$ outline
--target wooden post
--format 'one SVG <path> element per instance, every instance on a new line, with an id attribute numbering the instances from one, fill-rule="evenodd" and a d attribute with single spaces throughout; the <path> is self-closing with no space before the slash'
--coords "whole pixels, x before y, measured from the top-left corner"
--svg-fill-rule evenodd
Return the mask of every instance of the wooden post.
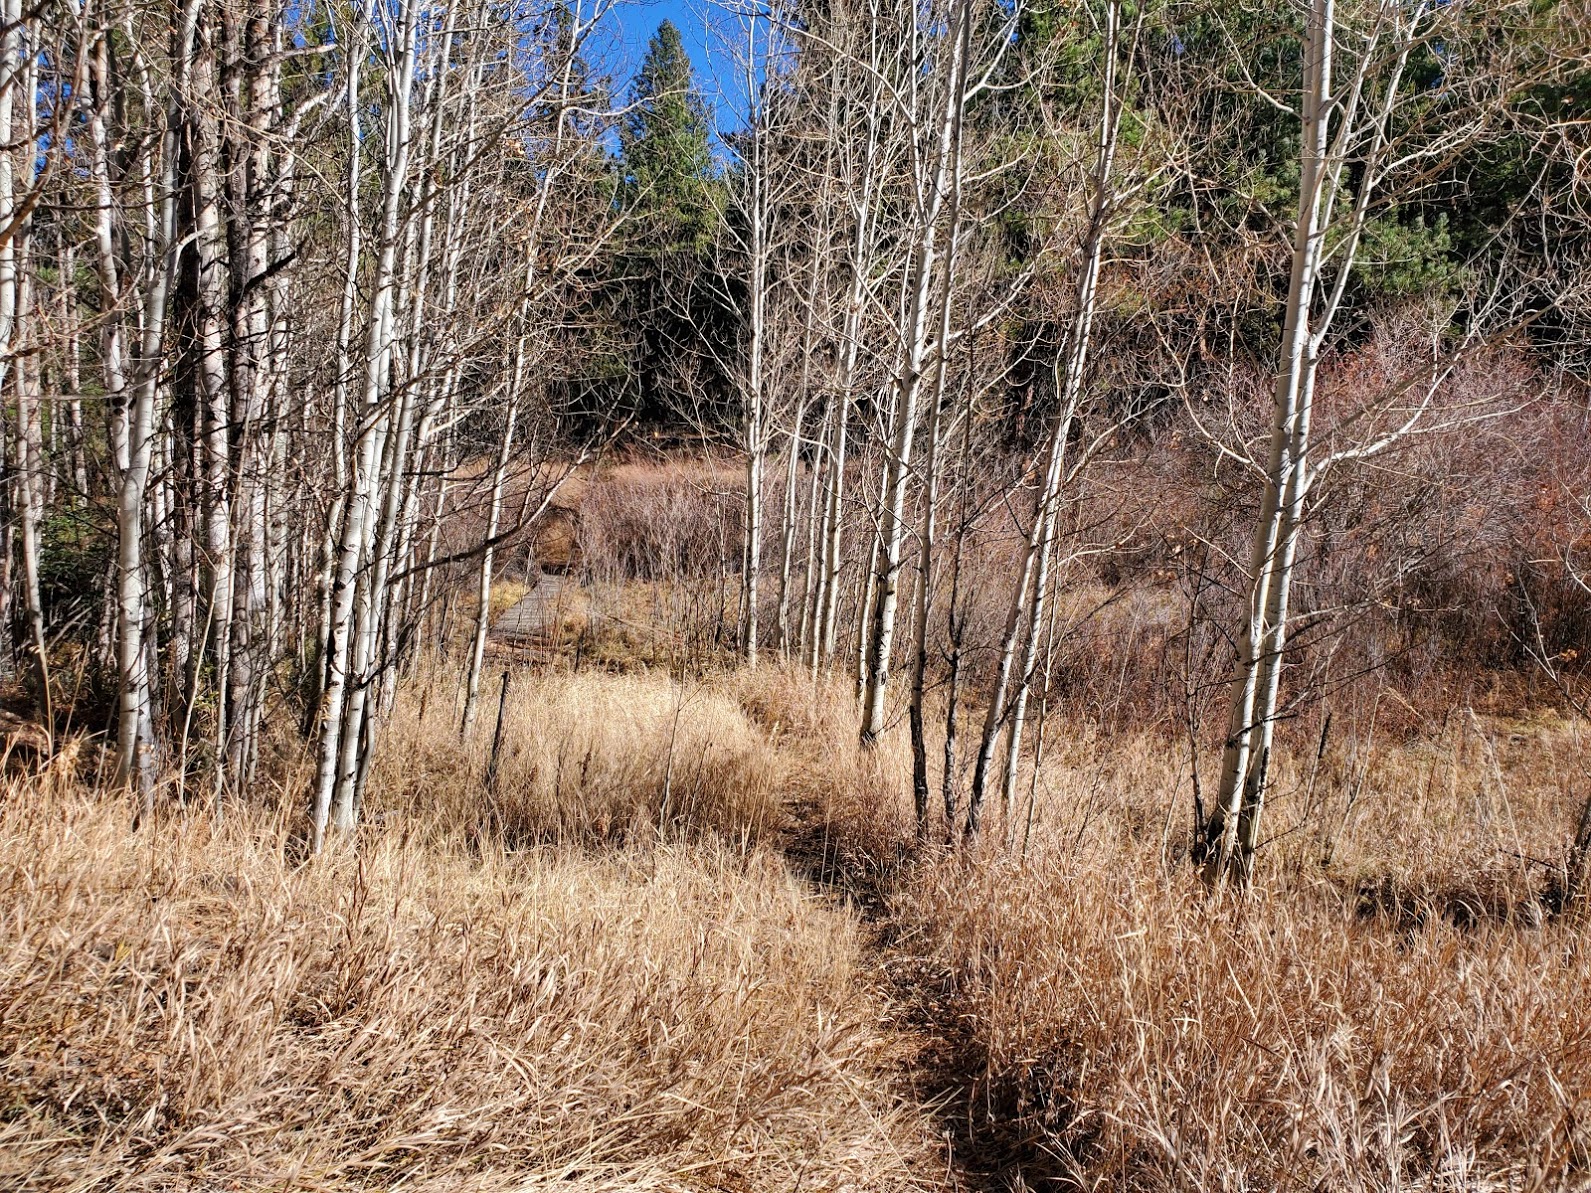
<path id="1" fill-rule="evenodd" d="M 491 751 L 485 777 L 485 786 L 489 792 L 495 789 L 506 708 L 506 701 L 509 687 L 510 673 L 506 667 L 502 674 L 499 705 Z"/>

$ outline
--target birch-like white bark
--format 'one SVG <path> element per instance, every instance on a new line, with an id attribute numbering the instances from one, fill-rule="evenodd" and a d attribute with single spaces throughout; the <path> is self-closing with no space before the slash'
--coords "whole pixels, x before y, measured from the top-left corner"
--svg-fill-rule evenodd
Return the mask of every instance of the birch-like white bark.
<path id="1" fill-rule="evenodd" d="M 117 559 L 118 779 L 138 791 L 145 815 L 151 811 L 157 767 L 151 695 L 152 653 L 147 630 L 146 581 L 143 553 L 144 507 L 155 431 L 167 304 L 181 246 L 176 235 L 178 163 L 183 124 L 179 96 L 186 90 L 201 0 L 187 0 L 172 37 L 177 74 L 160 153 L 160 195 L 156 228 L 157 238 L 151 246 L 143 291 L 143 324 L 129 416 L 126 420 L 126 466 L 122 474 L 117 506 Z"/>
<path id="2" fill-rule="evenodd" d="M 1049 439 L 1039 493 L 1003 629 L 993 687 L 986 710 L 969 792 L 965 836 L 974 838 L 980 830 L 987 785 L 1002 726 L 1011 717 L 1002 790 L 1009 811 L 1020 753 L 1022 721 L 1044 617 L 1059 501 L 1067 475 L 1067 453 L 1080 412 L 1101 260 L 1112 206 L 1113 172 L 1119 136 L 1122 105 L 1118 92 L 1119 4 L 1107 5 L 1102 69 L 1103 97 L 1089 188 L 1088 221 L 1079 255 L 1074 312 L 1063 366 L 1057 369 L 1057 411 Z M 1026 631 L 1022 668 L 1016 672 L 1014 699 L 1012 689 L 1017 649 Z"/>
<path id="3" fill-rule="evenodd" d="M 966 67 L 971 20 L 969 0 L 958 0 L 950 23 L 943 103 L 930 152 L 916 154 L 919 172 L 914 254 L 910 276 L 905 332 L 906 345 L 903 366 L 894 381 L 892 430 L 886 461 L 878 560 L 873 579 L 873 627 L 867 646 L 860 739 L 865 744 L 873 744 L 885 728 L 886 699 L 891 671 L 906 525 L 906 498 L 911 475 L 921 389 L 932 338 L 931 297 L 939 250 L 940 221 L 954 167 L 953 150 L 966 99 Z"/>
<path id="4" fill-rule="evenodd" d="M 344 731 L 348 700 L 350 652 L 359 573 L 375 526 L 378 477 L 390 421 L 387 387 L 393 350 L 393 312 L 397 258 L 402 239 L 400 221 L 403 196 L 409 182 L 410 110 L 414 76 L 418 0 L 398 0 L 388 75 L 386 152 L 383 167 L 382 215 L 366 335 L 365 361 L 351 488 L 340 534 L 325 640 L 326 681 L 320 700 L 316 780 L 311 811 L 313 849 L 319 852 L 332 819 L 334 794 L 341 785 L 343 795 L 336 809 L 336 829 L 351 830 L 354 813 L 351 768 L 345 765 L 345 746 L 358 747 Z"/>

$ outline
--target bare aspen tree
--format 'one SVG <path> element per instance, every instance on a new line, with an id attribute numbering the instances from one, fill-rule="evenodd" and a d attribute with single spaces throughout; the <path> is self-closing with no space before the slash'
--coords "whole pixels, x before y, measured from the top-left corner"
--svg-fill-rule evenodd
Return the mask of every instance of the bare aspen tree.
<path id="1" fill-rule="evenodd" d="M 516 349 L 511 380 L 507 394 L 505 422 L 493 471 L 477 593 L 478 606 L 466 684 L 466 698 L 460 733 L 467 735 L 474 724 L 478 703 L 481 673 L 489 625 L 494 543 L 500 529 L 504 487 L 513 448 L 521 386 L 523 382 L 525 348 L 522 341 Z"/>
<path id="2" fill-rule="evenodd" d="M 201 507 L 203 511 L 201 613 L 210 650 L 195 655 L 192 665 L 201 666 L 205 653 L 213 655 L 218 690 L 224 693 L 230 684 L 233 608 L 232 413 L 226 354 L 230 275 L 227 234 L 222 215 L 221 141 L 220 78 L 223 31 L 218 10 L 201 4 L 185 103 L 192 150 L 189 168 L 197 264 L 198 436 L 201 446 Z M 218 758 L 225 756 L 228 710 L 224 697 L 215 704 L 215 751 Z M 217 766 L 213 778 L 219 789 L 225 770 Z"/>
<path id="3" fill-rule="evenodd" d="M 391 360 L 396 267 L 401 238 L 400 209 L 409 180 L 410 108 L 415 66 L 415 41 L 419 5 L 413 0 L 402 0 L 395 12 L 396 26 L 388 50 L 387 136 L 382 170 L 383 203 L 369 316 L 361 398 L 355 411 L 358 422 L 348 503 L 344 512 L 326 631 L 326 676 L 319 718 L 318 767 L 312 819 L 313 846 L 319 850 L 330 822 L 342 831 L 353 828 L 355 810 L 349 762 L 355 740 L 346 723 L 350 661 L 359 570 L 366 557 L 376 515 L 377 473 L 383 459 L 390 418 L 386 405 Z M 340 788 L 342 794 L 334 813 L 333 798 Z"/>
<path id="4" fill-rule="evenodd" d="M 333 470 L 333 495 L 327 513 L 317 589 L 320 595 L 320 626 L 330 626 L 338 539 L 344 519 L 348 479 L 347 428 L 350 389 L 356 371 L 352 350 L 363 241 L 361 194 L 363 179 L 363 142 L 360 88 L 369 42 L 369 0 L 349 16 L 349 27 L 339 33 L 339 41 L 346 46 L 343 108 L 348 127 L 348 147 L 344 181 L 346 242 L 338 323 L 330 433 Z M 324 672 L 328 661 L 322 655 L 319 668 Z"/>
<path id="5" fill-rule="evenodd" d="M 764 510 L 764 477 L 769 440 L 766 383 L 772 204 L 769 193 L 769 109 L 766 84 L 758 78 L 772 63 L 777 50 L 777 23 L 754 10 L 742 16 L 745 29 L 743 84 L 749 105 L 742 179 L 742 213 L 745 223 L 745 263 L 748 292 L 746 317 L 748 338 L 743 397 L 743 447 L 746 457 L 746 508 L 741 585 L 741 651 L 748 665 L 758 662 L 760 627 L 760 596 Z M 764 24 L 767 47 L 759 46 L 759 29 Z"/>
<path id="6" fill-rule="evenodd" d="M 1199 846 L 1204 878 L 1213 885 L 1230 876 L 1241 887 L 1251 882 L 1272 754 L 1299 542 L 1314 488 L 1335 464 L 1380 455 L 1421 429 L 1438 391 L 1464 353 L 1482 341 L 1512 307 L 1501 286 L 1472 297 L 1457 345 L 1444 345 L 1438 332 L 1422 374 L 1398 386 L 1379 423 L 1362 410 L 1326 451 L 1315 451 L 1312 424 L 1317 372 L 1345 300 L 1371 214 L 1487 130 L 1498 97 L 1514 85 L 1505 44 L 1494 61 L 1481 56 L 1485 6 L 1378 2 L 1341 15 L 1334 0 L 1309 0 L 1302 37 L 1303 81 L 1296 113 L 1300 134 L 1299 197 L 1291 234 L 1291 263 L 1267 448 L 1260 466 L 1264 486 L 1250 546 L 1246 616 L 1237 637 L 1239 658 L 1229 687 L 1227 728 L 1219 785 Z M 1448 62 L 1444 83 L 1465 105 L 1437 131 L 1405 119 L 1406 110 L 1421 98 L 1409 71 L 1413 55 L 1439 44 Z M 1337 71 L 1338 57 L 1347 57 L 1347 70 Z"/>
<path id="7" fill-rule="evenodd" d="M 27 355 L 32 312 L 32 219 L 30 210 L 35 188 L 38 26 L 37 18 L 25 19 L 19 0 L 5 0 L 0 6 L 0 185 L 0 349 L 0 394 L 9 386 L 14 395 L 16 428 L 11 436 L 12 470 L 16 478 L 17 529 L 22 558 L 22 595 L 32 676 L 44 709 L 47 735 L 52 732 L 49 662 L 39 590 L 39 525 L 44 507 L 44 487 L 48 473 L 44 456 L 37 374 Z M 11 617 L 11 607 L 0 608 L 0 616 Z"/>
<path id="8" fill-rule="evenodd" d="M 252 0 L 239 15 L 240 28 L 232 33 L 235 80 L 230 84 L 234 148 L 227 189 L 232 217 L 229 229 L 233 279 L 230 318 L 229 398 L 233 438 L 234 538 L 228 684 L 221 697 L 227 709 L 223 773 L 233 789 L 242 786 L 254 758 L 269 627 L 269 479 L 280 438 L 272 428 L 271 322 L 273 290 L 264 283 L 274 265 L 280 278 L 284 262 L 273 260 L 271 207 L 284 155 L 272 152 L 272 138 L 279 130 L 279 56 L 263 0 Z"/>
<path id="9" fill-rule="evenodd" d="M 933 345 L 934 369 L 928 415 L 924 432 L 928 445 L 918 533 L 918 580 L 915 591 L 911 683 L 909 698 L 909 726 L 912 750 L 914 811 L 919 840 L 926 840 L 929 832 L 929 784 L 925 709 L 928 671 L 930 611 L 933 604 L 941 469 L 941 451 L 946 432 L 944 425 L 953 326 L 957 256 L 960 245 L 964 173 L 963 146 L 965 115 L 959 105 L 948 150 L 951 161 L 945 255 L 941 271 L 937 336 Z"/>
<path id="10" fill-rule="evenodd" d="M 148 630 L 147 581 L 143 548 L 145 498 L 154 443 L 167 303 L 180 247 L 176 235 L 177 169 L 182 116 L 178 96 L 186 86 L 194 48 L 201 0 L 189 0 L 170 36 L 177 77 L 160 152 L 160 198 L 155 233 L 142 283 L 143 324 L 125 429 L 125 458 L 118 503 L 118 573 L 116 615 L 119 700 L 118 770 L 120 778 L 140 792 L 146 813 L 151 805 L 157 766 L 151 689 L 152 653 Z"/>
<path id="11" fill-rule="evenodd" d="M 1101 58 L 1102 95 L 1093 161 L 1085 184 L 1089 199 L 1077 260 L 1074 308 L 1063 357 L 1055 369 L 1057 400 L 1036 506 L 1024 546 L 998 652 L 994 684 L 987 708 L 969 792 L 966 833 L 969 838 L 978 834 L 989 773 L 1003 726 L 1008 733 L 1002 792 L 1008 813 L 1015 788 L 1027 699 L 1045 619 L 1061 494 L 1106 437 L 1095 427 L 1086 432 L 1092 443 L 1069 458 L 1085 399 L 1085 382 L 1102 259 L 1109 229 L 1121 198 L 1115 172 L 1124 103 L 1119 72 L 1124 50 L 1121 5 L 1114 0 L 1104 7 Z M 1024 643 L 1020 666 L 1016 666 L 1019 641 Z"/>
<path id="12" fill-rule="evenodd" d="M 832 664 L 838 646 L 842 584 L 847 471 L 850 462 L 849 431 L 860 392 L 864 329 L 870 325 L 870 308 L 880 280 L 875 264 L 880 247 L 880 211 L 884 176 L 890 173 L 901 151 L 901 139 L 891 134 L 888 100 L 892 47 L 886 27 L 888 0 L 868 0 L 859 28 L 850 27 L 831 75 L 828 133 L 833 140 L 842 212 L 849 224 L 845 262 L 846 289 L 838 328 L 838 363 L 833 385 L 830 438 L 823 451 L 827 480 L 823 501 L 814 636 L 815 660 Z M 857 667 L 861 674 L 870 599 L 863 597 L 857 636 Z M 871 578 L 876 561 L 876 538 L 865 576 Z"/>
<path id="13" fill-rule="evenodd" d="M 908 72 L 906 108 L 914 124 L 910 131 L 914 172 L 912 259 L 908 276 L 899 370 L 892 382 L 877 566 L 872 579 L 872 624 L 865 657 L 861 738 L 864 743 L 873 743 L 884 730 L 906 530 L 906 505 L 923 383 L 933 340 L 932 296 L 940 258 L 941 221 L 951 190 L 959 147 L 958 131 L 971 90 L 968 79 L 972 21 L 968 0 L 958 0 L 951 11 L 942 49 L 943 88 L 937 105 L 913 101 L 922 86 L 916 71 Z"/>

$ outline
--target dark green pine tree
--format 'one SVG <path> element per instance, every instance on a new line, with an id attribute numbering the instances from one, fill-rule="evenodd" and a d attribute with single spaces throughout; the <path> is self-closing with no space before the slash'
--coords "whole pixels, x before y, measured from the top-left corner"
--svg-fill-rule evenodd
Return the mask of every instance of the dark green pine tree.
<path id="1" fill-rule="evenodd" d="M 709 142 L 706 109 L 678 28 L 665 20 L 650 41 L 646 56 L 631 86 L 630 108 L 619 129 L 619 203 L 629 217 L 614 259 L 613 317 L 632 337 L 632 355 L 620 400 L 645 424 L 716 431 L 731 388 L 718 345 L 735 342 L 732 308 L 725 300 L 727 280 L 717 272 L 722 254 L 715 252 L 725 209 L 724 188 Z"/>
<path id="2" fill-rule="evenodd" d="M 671 245 L 696 247 L 710 231 L 715 213 L 714 165 L 709 142 L 705 105 L 693 79 L 692 67 L 677 26 L 665 20 L 650 41 L 645 59 L 631 86 L 631 107 L 620 129 L 620 148 L 625 184 L 624 202 L 644 218 L 648 233 Z"/>

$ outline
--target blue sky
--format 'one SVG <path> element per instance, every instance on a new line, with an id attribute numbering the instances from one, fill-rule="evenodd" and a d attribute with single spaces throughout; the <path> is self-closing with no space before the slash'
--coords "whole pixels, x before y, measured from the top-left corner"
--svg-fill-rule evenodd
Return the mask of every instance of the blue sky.
<path id="1" fill-rule="evenodd" d="M 722 11 L 705 0 L 621 0 L 609 14 L 616 49 L 622 60 L 616 64 L 614 74 L 622 89 L 626 87 L 646 52 L 647 43 L 663 20 L 671 20 L 679 29 L 711 111 L 715 112 L 721 130 L 734 122 L 733 81 L 718 38 L 711 26 L 722 20 Z M 724 76 L 722 85 L 718 82 L 720 71 Z"/>

